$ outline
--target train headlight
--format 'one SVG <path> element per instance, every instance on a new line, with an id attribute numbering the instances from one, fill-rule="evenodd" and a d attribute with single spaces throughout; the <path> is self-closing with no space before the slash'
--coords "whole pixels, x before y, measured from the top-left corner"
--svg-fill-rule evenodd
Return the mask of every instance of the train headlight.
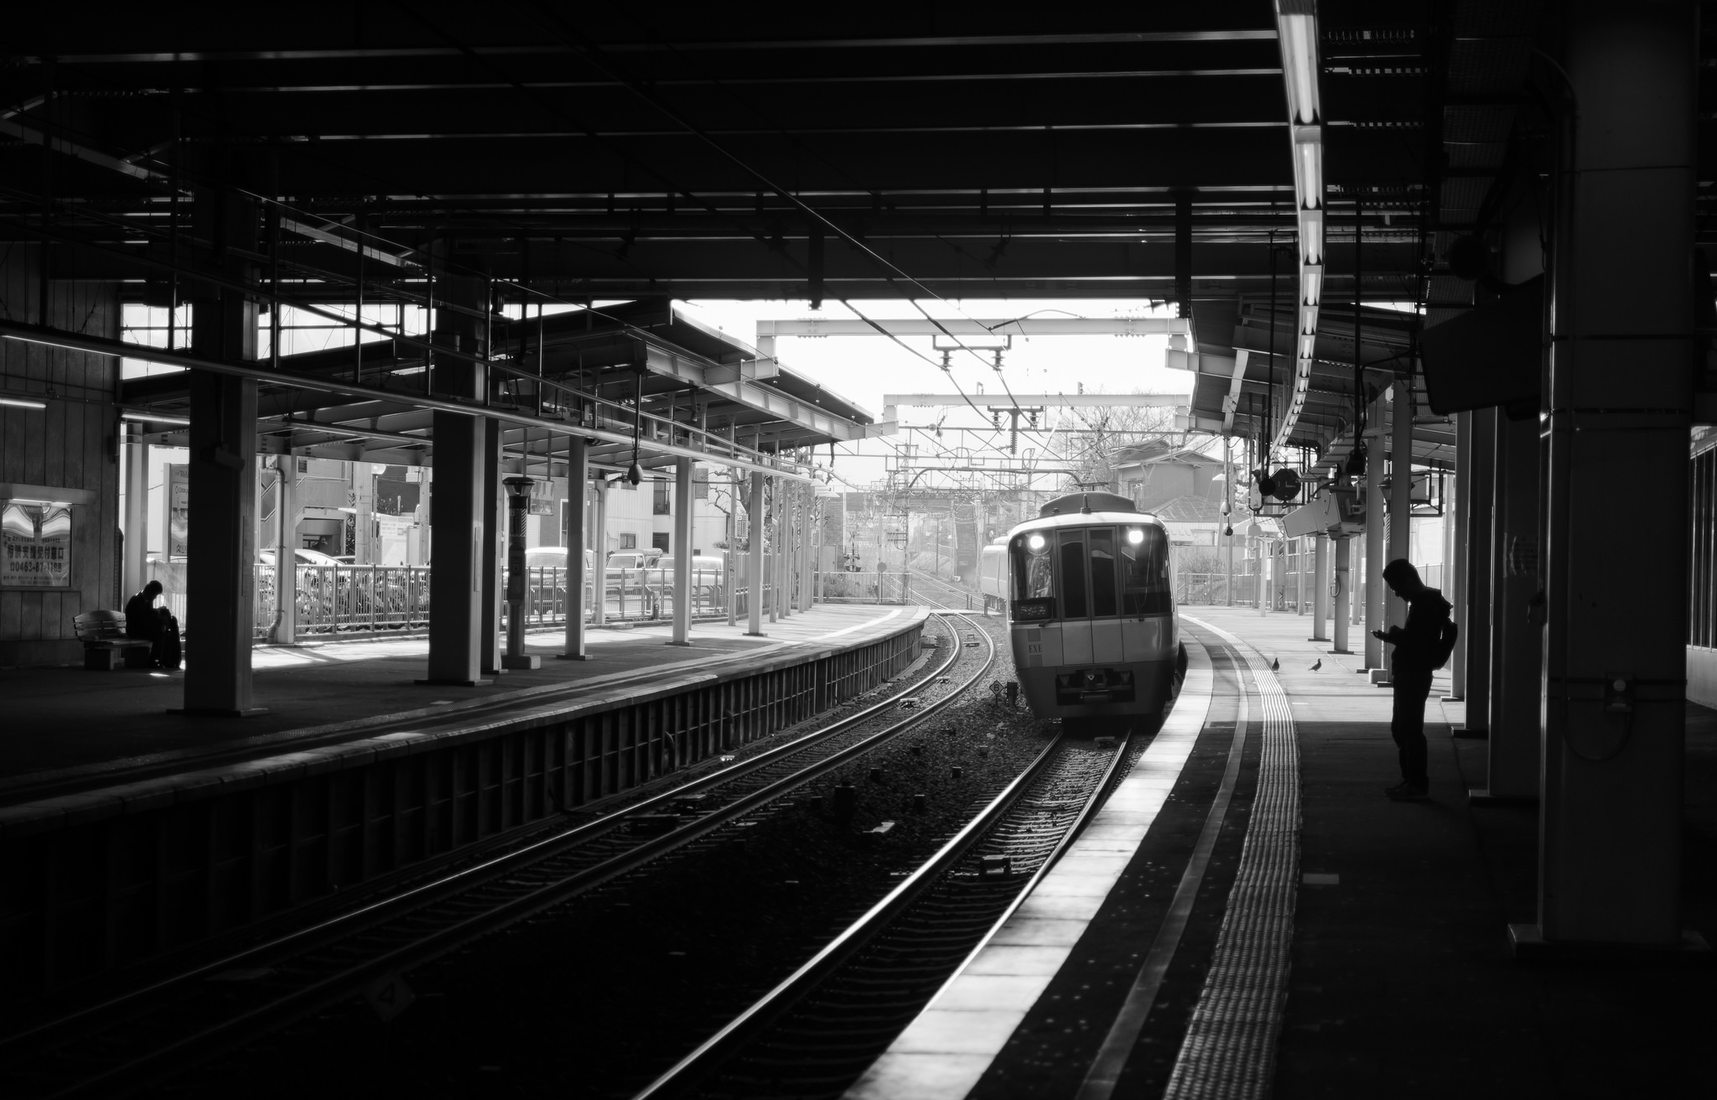
<path id="1" fill-rule="evenodd" d="M 1042 551 L 1046 543 L 1044 536 L 1040 533 L 1034 532 L 1027 537 L 1026 541 L 1027 549 L 1033 552 L 1038 552 Z"/>
<path id="2" fill-rule="evenodd" d="M 1142 528 L 1130 527 L 1126 529 L 1125 536 L 1127 543 L 1134 546 L 1140 545 L 1144 540 L 1144 534 Z"/>

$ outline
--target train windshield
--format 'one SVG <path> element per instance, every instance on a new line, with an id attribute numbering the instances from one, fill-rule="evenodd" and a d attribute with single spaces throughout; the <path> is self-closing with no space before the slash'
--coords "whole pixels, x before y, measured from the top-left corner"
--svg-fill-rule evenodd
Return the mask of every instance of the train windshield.
<path id="1" fill-rule="evenodd" d="M 1053 618 L 1108 617 L 1166 613 L 1172 609 L 1168 545 L 1162 529 L 1141 525 L 1059 529 L 1033 532 L 1015 539 L 1010 547 L 1015 600 L 1054 600 Z"/>
<path id="2" fill-rule="evenodd" d="M 1164 614 L 1172 611 L 1172 589 L 1167 538 L 1162 529 L 1151 527 L 1131 527 L 1123 529 L 1121 563 L 1124 615 Z"/>

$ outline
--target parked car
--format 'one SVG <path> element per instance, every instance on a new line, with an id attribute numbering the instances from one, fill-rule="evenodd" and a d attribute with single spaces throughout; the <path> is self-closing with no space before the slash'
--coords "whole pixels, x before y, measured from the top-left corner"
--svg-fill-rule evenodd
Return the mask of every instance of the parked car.
<path id="1" fill-rule="evenodd" d="M 561 546 L 542 546 L 525 549 L 525 564 L 527 572 L 525 609 L 528 614 L 540 617 L 546 615 L 560 616 L 565 614 L 569 564 L 568 548 Z M 592 588 L 591 573 L 594 555 L 587 548 L 584 553 L 586 599 Z M 503 581 L 503 593 L 507 589 Z"/>
<path id="2" fill-rule="evenodd" d="M 664 554 L 661 550 L 653 548 L 645 549 L 621 550 L 609 553 L 605 566 L 609 571 L 642 569 L 656 565 Z"/>

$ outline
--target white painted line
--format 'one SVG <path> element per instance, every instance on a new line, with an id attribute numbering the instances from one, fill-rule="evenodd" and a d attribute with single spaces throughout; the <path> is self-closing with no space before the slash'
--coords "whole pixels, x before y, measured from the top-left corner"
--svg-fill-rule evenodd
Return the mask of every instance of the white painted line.
<path id="1" fill-rule="evenodd" d="M 1079 934 L 1097 912 L 1164 803 L 1207 719 L 1214 674 L 1203 650 L 1189 646 L 1189 666 L 1175 707 L 1132 771 L 1063 858 L 1047 874 L 1031 897 L 1034 902 L 1053 898 L 1054 919 L 1042 919 L 1043 906 L 1022 905 L 998 933 L 946 982 L 929 1004 L 845 1094 L 847 1100 L 957 1100 L 972 1089 L 1066 961 Z"/>

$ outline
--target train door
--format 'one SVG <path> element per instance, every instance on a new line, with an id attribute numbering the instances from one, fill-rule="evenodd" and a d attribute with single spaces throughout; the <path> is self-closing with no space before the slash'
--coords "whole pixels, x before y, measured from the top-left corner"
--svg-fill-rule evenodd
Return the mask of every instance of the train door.
<path id="1" fill-rule="evenodd" d="M 1088 627 L 1091 650 L 1085 660 L 1093 664 L 1112 665 L 1122 656 L 1123 650 L 1121 608 L 1117 554 L 1119 541 L 1115 527 L 1089 528 L 1083 533 L 1088 543 L 1084 556 L 1088 569 Z"/>
<path id="2" fill-rule="evenodd" d="M 1173 602 L 1173 580 L 1170 555 L 1165 533 L 1158 527 L 1142 526 L 1125 528 L 1120 558 L 1123 599 L 1123 658 L 1131 663 L 1159 659 L 1165 647 L 1174 641 Z"/>

